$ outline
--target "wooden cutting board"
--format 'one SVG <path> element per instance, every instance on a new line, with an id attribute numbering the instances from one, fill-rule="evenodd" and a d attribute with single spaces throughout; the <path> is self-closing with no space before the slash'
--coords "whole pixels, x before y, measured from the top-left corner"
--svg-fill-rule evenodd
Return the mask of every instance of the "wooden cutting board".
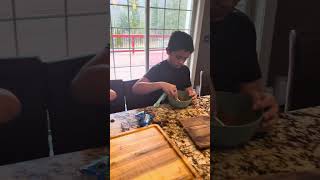
<path id="1" fill-rule="evenodd" d="M 174 144 L 171 143 L 169 139 L 163 131 L 158 125 L 150 125 L 150 126 L 123 133 L 110 138 L 110 176 L 112 180 L 121 179 L 143 179 L 147 180 L 166 179 L 199 179 L 198 175 L 191 165 L 187 161 L 187 160 L 177 148 Z"/>
<path id="2" fill-rule="evenodd" d="M 187 118 L 179 120 L 181 123 L 183 127 L 191 138 L 192 140 L 195 144 L 197 148 L 201 150 L 203 149 L 210 148 L 210 117 L 208 116 L 201 116 L 197 117 Z"/>

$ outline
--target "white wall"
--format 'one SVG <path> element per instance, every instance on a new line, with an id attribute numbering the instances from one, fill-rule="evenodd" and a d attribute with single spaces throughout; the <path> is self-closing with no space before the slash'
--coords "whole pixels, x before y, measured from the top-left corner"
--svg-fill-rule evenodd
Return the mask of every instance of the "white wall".
<path id="1" fill-rule="evenodd" d="M 277 6 L 277 0 L 261 0 L 257 1 L 253 1 L 256 2 L 252 4 L 252 16 L 256 26 L 257 40 L 257 47 L 258 57 L 262 72 L 264 83 L 266 84 L 269 71 L 270 57 L 271 53 L 272 43 L 273 34 L 275 18 Z"/>
<path id="2" fill-rule="evenodd" d="M 193 54 L 193 58 L 191 64 L 190 64 L 192 76 L 191 78 L 192 82 L 195 87 L 200 84 L 200 71 L 205 71 L 203 72 L 209 73 L 210 71 L 210 1 L 208 0 L 204 0 L 200 2 L 202 3 L 198 3 L 197 9 L 193 9 L 197 11 L 195 25 L 194 27 L 196 27 L 193 35 L 195 43 L 195 50 Z"/>
<path id="3" fill-rule="evenodd" d="M 40 56 L 41 60 L 48 61 L 55 60 L 66 57 L 82 55 L 96 52 L 103 48 L 107 43 L 107 31 L 106 8 L 106 0 L 19 0 L 0 0 L 0 57 L 27 56 Z"/>
<path id="4" fill-rule="evenodd" d="M 237 5 L 236 8 L 247 14 L 249 16 L 251 16 L 250 4 L 249 1 L 251 0 L 240 0 Z"/>

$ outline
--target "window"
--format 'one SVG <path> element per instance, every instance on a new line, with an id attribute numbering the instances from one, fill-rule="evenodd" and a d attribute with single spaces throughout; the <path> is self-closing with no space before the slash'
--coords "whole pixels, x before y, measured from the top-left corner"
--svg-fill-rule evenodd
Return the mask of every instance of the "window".
<path id="1" fill-rule="evenodd" d="M 111 17 L 110 42 L 111 46 L 110 51 L 110 65 L 111 69 L 110 74 L 110 79 L 117 79 L 128 80 L 141 78 L 145 74 L 147 69 L 167 58 L 167 55 L 165 50 L 170 36 L 173 31 L 180 30 L 188 33 L 192 35 L 192 14 L 193 0 L 150 0 L 150 7 L 146 9 L 145 2 L 149 2 L 148 0 L 110 0 Z M 149 27 L 146 27 L 145 16 L 145 11 L 147 10 L 150 15 L 149 18 Z M 145 49 L 145 37 L 149 39 L 149 48 Z M 145 35 L 146 28 L 148 28 L 149 36 L 147 37 Z M 144 50 L 146 50 L 150 53 L 147 58 Z M 148 63 L 150 67 L 146 67 Z"/>

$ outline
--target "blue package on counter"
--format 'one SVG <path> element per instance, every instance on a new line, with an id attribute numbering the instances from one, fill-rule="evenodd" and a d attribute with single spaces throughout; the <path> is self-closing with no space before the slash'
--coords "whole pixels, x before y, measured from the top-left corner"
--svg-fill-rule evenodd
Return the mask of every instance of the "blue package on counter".
<path id="1" fill-rule="evenodd" d="M 145 116 L 145 112 L 143 111 L 140 112 L 136 114 L 135 113 L 135 118 L 140 121 L 142 118 L 143 120 Z"/>
<path id="2" fill-rule="evenodd" d="M 135 116 L 138 121 L 140 127 L 143 127 L 149 125 L 152 121 L 154 117 L 154 116 L 150 114 L 143 111 L 138 113 Z"/>
<path id="3" fill-rule="evenodd" d="M 109 156 L 105 156 L 101 158 L 92 162 L 91 163 L 80 168 L 80 172 L 86 175 L 92 176 L 96 176 L 97 178 L 97 180 L 102 180 L 109 179 Z"/>

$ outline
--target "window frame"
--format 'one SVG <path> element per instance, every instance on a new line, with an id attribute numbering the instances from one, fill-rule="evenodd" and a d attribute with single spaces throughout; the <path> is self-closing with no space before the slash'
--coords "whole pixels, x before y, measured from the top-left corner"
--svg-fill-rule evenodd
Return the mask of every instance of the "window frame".
<path id="1" fill-rule="evenodd" d="M 179 9 L 165 7 L 168 0 L 165 0 L 164 7 L 157 7 L 151 6 L 150 0 L 145 0 L 145 6 L 135 6 L 138 8 L 145 8 L 145 19 L 144 24 L 145 28 L 144 37 L 145 46 L 144 50 L 145 54 L 145 61 L 144 65 L 139 65 L 145 67 L 145 74 L 149 70 L 150 66 L 150 57 L 149 52 L 151 48 L 149 43 L 150 37 L 149 35 L 151 30 L 163 30 L 163 36 L 166 30 L 181 30 L 183 31 L 188 30 L 194 40 L 194 26 L 196 18 L 196 9 L 198 2 L 197 0 L 192 0 L 192 8 L 189 10 L 180 8 L 181 0 L 179 0 Z M 179 24 L 177 29 L 170 29 L 165 27 L 166 10 L 175 10 L 179 11 L 179 17 L 180 15 L 180 11 L 184 11 L 191 12 L 191 16 L 190 25 L 189 29 L 179 29 Z M 161 28 L 150 28 L 150 15 L 151 9 L 162 9 L 164 10 L 163 14 L 164 18 L 164 26 Z M 112 37 L 114 28 L 119 28 L 112 25 L 112 17 L 110 16 L 110 25 L 109 29 L 110 35 L 111 40 L 110 49 L 113 53 L 110 53 L 110 61 L 113 61 L 113 67 L 110 66 L 110 73 L 113 73 L 113 79 L 118 79 L 116 71 L 117 68 L 124 68 L 122 67 L 116 67 L 115 63 L 116 64 L 114 48 L 114 38 Z M 130 64 L 125 67 L 130 67 L 130 78 L 132 81 L 132 67 L 137 67 L 132 65 L 131 43 L 131 39 L 129 38 L 129 58 Z M 128 0 L 126 5 L 122 4 L 114 4 L 110 1 L 110 8 L 113 6 L 123 6 L 127 8 L 128 14 L 128 22 L 130 18 L 130 8 L 131 6 Z M 190 69 L 191 63 L 194 57 L 192 55 L 185 63 Z M 129 22 L 129 27 L 123 28 L 128 30 L 129 37 L 131 35 L 131 30 L 136 28 L 131 28 Z M 162 43 L 164 48 L 167 46 Z M 163 43 L 164 42 L 164 38 L 162 38 Z M 111 8 L 110 10 L 110 14 L 111 16 Z M 179 23 L 179 18 L 177 22 Z M 110 77 L 111 80 L 111 74 Z M 195 44 L 195 39 L 194 42 Z"/>

